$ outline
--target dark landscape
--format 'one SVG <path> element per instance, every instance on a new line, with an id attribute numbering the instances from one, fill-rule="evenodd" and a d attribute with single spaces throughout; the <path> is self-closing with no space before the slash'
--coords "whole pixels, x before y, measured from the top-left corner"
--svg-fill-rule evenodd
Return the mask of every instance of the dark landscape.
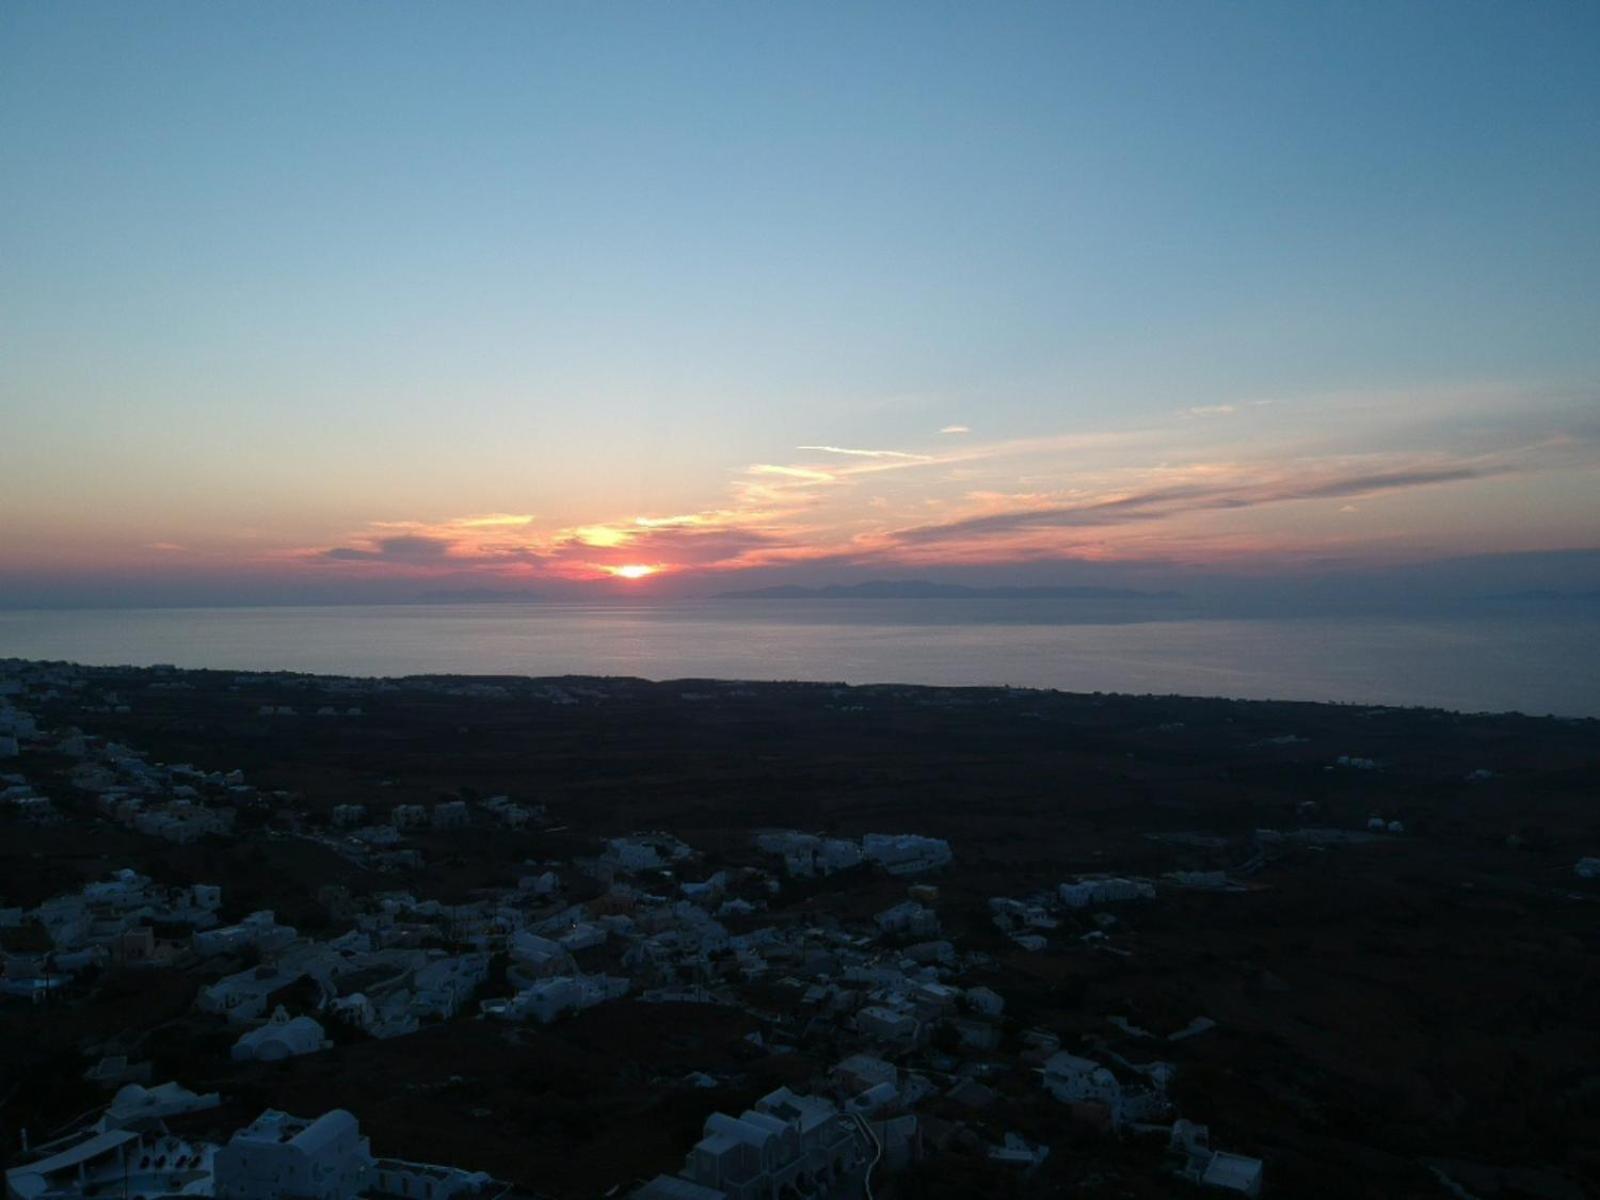
<path id="1" fill-rule="evenodd" d="M 1010 0 L 992 3 L 469 0 L 3 0 L 0 25 L 0 1200 L 1600 1200 L 1600 2 L 1274 4 L 1260 0 Z"/>
<path id="2" fill-rule="evenodd" d="M 1209 1126 L 1211 1147 L 1259 1160 L 1272 1195 L 1577 1199 L 1600 1189 L 1600 883 L 1576 868 L 1600 849 L 1600 722 L 1405 709 L 1011 690 L 583 678 L 341 679 L 279 674 L 76 667 L 12 661 L 0 667 L 10 711 L 36 720 L 1 766 L 0 903 L 8 977 L 22 977 L 53 949 L 33 909 L 129 867 L 160 887 L 219 884 L 224 923 L 267 908 L 302 940 L 330 941 L 357 928 L 387 892 L 411 898 L 414 945 L 492 956 L 471 1002 L 400 1037 L 375 1037 L 332 1015 L 306 979 L 269 998 L 326 1026 L 331 1046 L 277 1062 L 233 1062 L 229 1049 L 244 1027 L 196 1006 L 201 989 L 272 954 L 198 955 L 180 930 L 156 928 L 157 961 L 133 963 L 115 946 L 39 997 L 5 996 L 0 1014 L 0 1110 L 6 1151 L 62 1133 L 111 1097 L 85 1070 L 114 1056 L 221 1101 L 173 1125 L 219 1141 L 267 1107 L 311 1115 L 336 1106 L 356 1114 L 375 1151 L 481 1170 L 531 1196 L 615 1195 L 682 1166 L 711 1112 L 737 1113 L 776 1087 L 847 1100 L 834 1065 L 869 1052 L 924 1082 L 876 1118 L 915 1117 L 914 1154 L 873 1176 L 878 1196 L 1172 1196 L 1184 1188 L 1167 1130 L 1175 1116 Z M 718 872 L 727 933 L 833 931 L 880 964 L 931 938 L 884 931 L 873 918 L 913 895 L 936 914 L 940 981 L 1004 998 L 984 1030 L 961 1004 L 900 1045 L 861 1030 L 851 1016 L 869 985 L 774 939 L 759 972 L 730 951 L 641 968 L 615 938 L 574 952 L 581 972 L 634 978 L 630 993 L 545 1024 L 480 1016 L 480 1001 L 509 996 L 506 932 L 475 917 L 509 904 L 533 919 L 572 907 L 635 919 Z M 868 864 L 797 879 L 754 839 L 774 829 L 851 839 L 882 832 L 946 840 L 950 862 L 904 877 Z M 1170 1063 L 1166 1120 L 1109 1125 L 1106 1106 L 1058 1101 L 1040 1082 L 1057 1050 L 1112 1064 Z M 183 810 L 233 810 L 229 827 L 192 836 L 142 832 L 104 798 L 140 795 L 146 812 L 172 800 L 175 785 L 160 765 L 191 764 Z M 410 828 L 384 851 L 351 838 L 336 807 L 357 804 L 380 826 L 400 807 L 465 804 L 459 826 Z M 694 857 L 624 874 L 603 867 L 607 839 L 657 832 L 682 841 Z M 1060 884 L 1100 875 L 1151 881 L 1151 893 L 1126 902 L 1062 907 Z M 992 899 L 1032 906 L 1041 945 L 1028 950 Z M 1020 1168 L 988 1153 L 1010 1133 L 1049 1156 Z M 647 990 L 699 987 L 715 1003 L 645 1002 Z M 532 896 L 524 877 L 550 869 L 559 890 Z M 818 1006 L 815 985 L 832 975 L 846 998 Z M 503 797 L 528 815 L 508 824 Z"/>

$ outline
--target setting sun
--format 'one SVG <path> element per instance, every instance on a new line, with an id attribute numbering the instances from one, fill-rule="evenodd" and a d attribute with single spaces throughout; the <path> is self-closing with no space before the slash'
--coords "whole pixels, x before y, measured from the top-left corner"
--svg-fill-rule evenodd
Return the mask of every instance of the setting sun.
<path id="1" fill-rule="evenodd" d="M 647 565 L 635 564 L 609 568 L 614 575 L 631 580 L 643 578 L 656 573 L 657 568 Z"/>

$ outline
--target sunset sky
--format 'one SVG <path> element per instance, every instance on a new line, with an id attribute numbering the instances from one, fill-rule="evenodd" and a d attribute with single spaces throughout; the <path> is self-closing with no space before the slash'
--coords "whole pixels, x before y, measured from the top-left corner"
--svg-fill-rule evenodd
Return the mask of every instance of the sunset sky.
<path id="1" fill-rule="evenodd" d="M 1173 4 L 98 4 L 12 1 L 0 8 L 0 604 L 407 596 L 445 587 L 680 596 L 785 581 L 1163 579 L 1197 571 L 1270 579 L 1443 559 L 1600 549 L 1600 5 L 1571 3 L 1337 4 Z M 1569 555 L 1562 585 L 1600 587 L 1600 555 Z"/>

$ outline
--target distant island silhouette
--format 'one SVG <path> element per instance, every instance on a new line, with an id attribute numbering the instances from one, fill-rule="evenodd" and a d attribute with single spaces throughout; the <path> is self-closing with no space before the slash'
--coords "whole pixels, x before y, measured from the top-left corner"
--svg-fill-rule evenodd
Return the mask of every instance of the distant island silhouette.
<path id="1" fill-rule="evenodd" d="M 547 597 L 537 592 L 478 587 L 430 591 L 418 594 L 412 602 L 419 603 L 462 604 L 506 603 L 524 603 L 543 602 Z"/>
<path id="2" fill-rule="evenodd" d="M 1107 600 L 1170 600 L 1179 598 L 1181 593 L 1174 591 L 1145 591 L 1133 589 L 1084 586 L 1013 586 L 979 587 L 923 581 L 869 581 L 858 584 L 812 587 L 784 585 L 756 589 L 719 592 L 714 598 L 743 600 L 784 599 L 1084 599 Z"/>

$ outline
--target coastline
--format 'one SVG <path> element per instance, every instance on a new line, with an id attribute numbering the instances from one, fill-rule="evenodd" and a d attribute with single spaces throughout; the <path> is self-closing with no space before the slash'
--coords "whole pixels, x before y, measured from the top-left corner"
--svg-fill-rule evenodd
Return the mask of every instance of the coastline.
<path id="1" fill-rule="evenodd" d="M 199 609 L 0 611 L 0 657 L 77 661 L 92 665 L 171 663 L 184 668 L 374 676 L 442 675 L 605 676 L 831 681 L 936 686 L 1010 686 L 1110 693 L 1184 695 L 1600 717 L 1600 689 L 1585 664 L 1600 629 L 1600 615 L 1547 614 L 1536 620 L 1477 615 L 1441 618 L 1387 615 L 1128 618 L 1119 612 L 1020 600 L 915 602 L 826 600 L 806 603 L 772 601 L 661 605 L 399 605 Z"/>

